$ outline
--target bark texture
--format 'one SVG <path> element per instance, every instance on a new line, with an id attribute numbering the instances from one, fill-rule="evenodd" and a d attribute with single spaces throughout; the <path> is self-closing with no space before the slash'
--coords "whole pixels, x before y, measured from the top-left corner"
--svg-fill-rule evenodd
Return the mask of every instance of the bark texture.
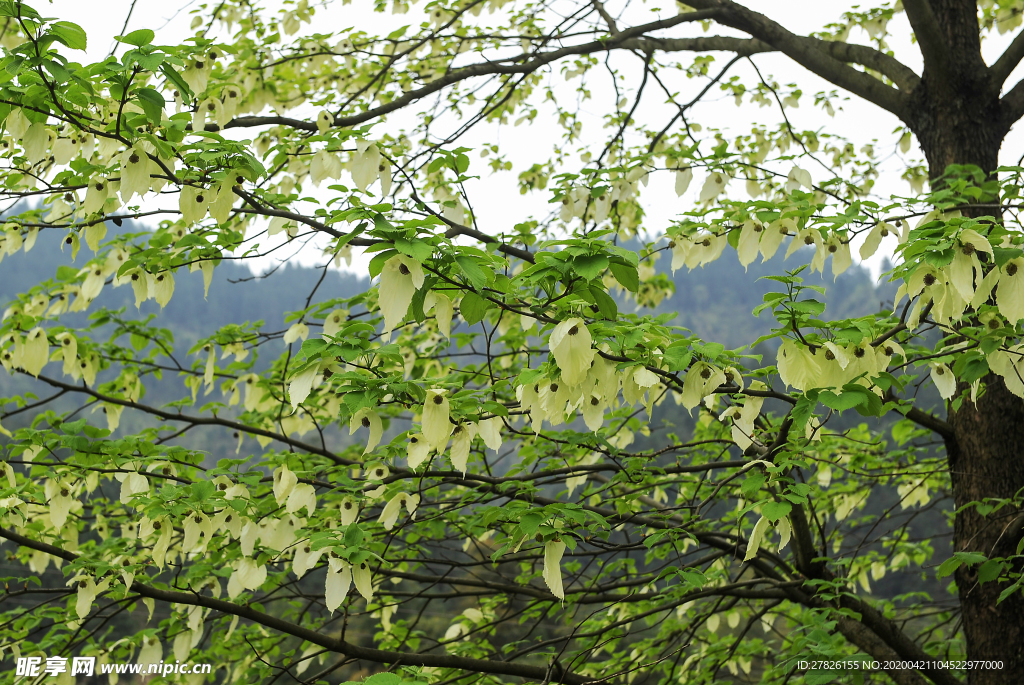
<path id="1" fill-rule="evenodd" d="M 947 452 L 955 503 L 958 509 L 971 502 L 992 498 L 1010 498 L 1024 486 L 1024 401 L 1009 392 L 1000 377 L 991 375 L 984 379 L 985 391 L 974 406 L 966 401 L 958 411 L 949 413 L 956 440 L 947 442 Z M 971 670 L 967 681 L 972 685 L 1012 685 L 1024 682 L 1024 599 L 1019 592 L 997 604 L 998 598 L 1005 585 L 993 581 L 979 585 L 977 567 L 962 566 L 955 575 L 961 606 L 963 628 L 969 658 L 973 660 L 1002 660 L 1003 670 Z M 970 507 L 956 516 L 954 527 L 954 546 L 957 551 L 981 552 L 989 557 L 1013 555 L 1020 537 L 1020 511 L 1008 507 L 987 516 Z"/>
<path id="2" fill-rule="evenodd" d="M 950 164 L 975 164 L 987 171 L 993 171 L 998 165 L 998 153 L 1008 128 L 999 98 L 999 85 L 993 83 L 981 54 L 981 43 L 975 3 L 967 0 L 918 0 L 926 9 L 930 7 L 934 21 L 930 27 L 939 34 L 932 37 L 938 54 L 931 60 L 927 54 L 921 82 L 910 94 L 911 108 L 908 124 L 916 136 L 927 158 L 931 178 L 939 178 Z M 924 19 L 913 22 L 918 33 L 928 28 Z"/>
<path id="3" fill-rule="evenodd" d="M 976 4 L 969 0 L 914 0 L 906 5 L 916 32 L 931 31 L 930 40 L 921 41 L 926 60 L 921 82 L 909 95 L 912 102 L 910 125 L 926 155 L 931 179 L 939 179 L 949 165 L 976 165 L 991 176 L 997 167 L 1000 147 L 1009 127 L 999 96 L 1000 85 L 993 82 L 981 56 Z M 969 503 L 990 498 L 1011 498 L 1024 488 L 1024 401 L 1009 392 L 1000 378 L 991 374 L 983 380 L 986 389 L 975 405 L 966 400 L 958 410 L 948 412 L 955 436 L 945 441 L 955 504 L 958 510 Z M 1002 660 L 1003 670 L 969 670 L 969 685 L 1024 685 L 1024 598 L 1019 593 L 997 604 L 1004 586 L 994 581 L 979 585 L 976 567 L 961 567 L 955 575 L 962 612 L 962 624 L 969 660 Z M 1007 509 L 986 516 L 972 507 L 957 514 L 954 526 L 954 549 L 982 553 L 989 557 L 1013 555 L 1021 536 L 1020 511 Z M 976 214 L 995 214 L 994 210 L 986 209 Z"/>

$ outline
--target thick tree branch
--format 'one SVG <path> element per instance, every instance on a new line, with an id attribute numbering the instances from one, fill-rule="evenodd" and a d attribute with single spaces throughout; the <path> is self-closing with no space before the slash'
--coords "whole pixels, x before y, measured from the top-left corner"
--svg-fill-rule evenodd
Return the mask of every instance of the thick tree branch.
<path id="1" fill-rule="evenodd" d="M 920 78 L 914 71 L 894 58 L 867 46 L 835 41 L 823 41 L 811 38 L 793 36 L 836 59 L 845 63 L 858 64 L 879 72 L 894 82 L 903 92 L 910 92 L 919 84 Z M 643 51 L 659 50 L 665 52 L 693 51 L 698 52 L 732 52 L 741 57 L 767 53 L 778 52 L 777 48 L 761 40 L 716 36 L 694 38 L 672 39 L 645 38 L 631 41 L 622 46 Z"/>
<path id="2" fill-rule="evenodd" d="M 519 258 L 530 263 L 535 263 L 535 256 L 527 250 L 508 245 L 489 235 L 475 229 L 453 222 L 442 217 L 443 221 L 451 227 L 444 234 L 449 239 L 461 235 L 474 238 L 486 244 L 499 243 L 497 250 L 511 256 Z"/>
<path id="3" fill-rule="evenodd" d="M 1024 57 L 1024 30 L 1017 34 L 1012 42 L 998 59 L 991 65 L 989 73 L 994 92 L 999 92 L 1007 79 Z"/>
<path id="4" fill-rule="evenodd" d="M 792 51 L 803 56 L 796 60 L 815 73 L 891 111 L 902 108 L 900 93 L 868 74 L 849 67 L 846 63 L 859 64 L 889 77 L 902 91 L 910 92 L 921 80 L 913 71 L 894 58 L 867 46 L 825 41 L 794 35 L 770 21 L 777 30 L 762 31 L 774 38 L 774 42 L 759 36 L 753 39 L 720 36 L 674 39 L 651 38 L 643 35 L 687 22 L 717 17 L 719 10 L 713 7 L 705 11 L 693 12 L 619 31 L 611 37 L 531 56 L 528 52 L 512 60 L 485 62 L 452 70 L 444 76 L 383 105 L 353 115 L 336 117 L 333 125 L 344 128 L 358 125 L 398 110 L 456 83 L 481 76 L 527 74 L 565 57 L 603 52 L 619 49 L 645 51 L 733 52 L 740 56 L 779 51 L 793 57 Z M 278 125 L 318 133 L 315 122 L 280 116 L 248 116 L 235 118 L 224 128 L 238 128 Z M 205 130 L 218 131 L 218 125 L 208 123 Z"/>
<path id="5" fill-rule="evenodd" d="M 603 3 L 598 0 L 592 0 L 593 5 L 607 25 L 609 32 L 613 35 L 617 35 L 619 31 L 616 21 L 607 11 Z"/>
<path id="6" fill-rule="evenodd" d="M 249 620 L 276 631 L 294 636 L 350 658 L 376 663 L 458 669 L 472 672 L 514 676 L 536 681 L 545 681 L 550 674 L 546 667 L 448 655 L 441 655 L 381 650 L 358 646 L 242 605 L 193 593 L 164 590 L 137 581 L 132 584 L 132 591 L 143 597 L 180 605 L 199 606 Z M 27 548 L 46 553 L 68 561 L 74 561 L 79 556 L 56 546 L 33 540 L 8 529 L 0 528 L 0 536 Z M 589 682 L 588 678 L 571 673 L 562 673 L 560 681 L 569 685 L 582 685 Z"/>
<path id="7" fill-rule="evenodd" d="M 398 110 L 458 82 L 480 76 L 506 74 L 527 74 L 564 57 L 606 51 L 620 47 L 627 41 L 650 32 L 662 30 L 685 23 L 705 20 L 714 17 L 718 10 L 685 12 L 674 17 L 644 24 L 621 31 L 615 36 L 574 46 L 569 46 L 527 59 L 531 53 L 525 53 L 511 60 L 485 62 L 449 71 L 442 77 L 409 92 L 385 104 L 354 115 L 335 117 L 334 126 L 344 128 L 358 125 Z M 266 125 L 283 125 L 313 133 L 319 133 L 315 122 L 277 116 L 269 117 L 251 116 L 237 118 L 226 124 L 225 128 L 248 127 Z M 207 125 L 206 130 L 218 130 L 214 125 Z"/>
<path id="8" fill-rule="evenodd" d="M 933 72 L 936 79 L 934 84 L 945 84 L 949 82 L 950 72 L 949 53 L 950 49 L 945 39 L 941 28 L 928 0 L 904 0 L 904 8 L 915 34 L 924 59 L 925 70 Z"/>
<path id="9" fill-rule="evenodd" d="M 1002 113 L 1002 129 L 1007 132 L 1024 114 L 1024 79 L 1022 79 L 1008 92 L 1002 97 L 1000 101 Z"/>
<path id="10" fill-rule="evenodd" d="M 843 594 L 840 599 L 840 606 L 860 614 L 860 623 L 869 629 L 889 646 L 904 660 L 928 662 L 934 658 L 925 652 L 893 622 L 872 606 L 848 594 Z M 961 681 L 956 678 L 945 669 L 919 669 L 925 676 L 937 685 L 962 685 Z"/>
<path id="11" fill-rule="evenodd" d="M 916 88 L 920 81 L 920 76 L 911 69 L 898 60 L 891 56 L 867 46 L 836 41 L 815 41 L 819 49 L 826 52 L 832 57 L 843 62 L 858 64 L 874 70 L 882 74 L 894 82 L 901 91 L 908 93 Z"/>
<path id="12" fill-rule="evenodd" d="M 887 85 L 870 75 L 852 68 L 819 47 L 819 42 L 795 35 L 781 25 L 762 14 L 753 11 L 730 0 L 690 0 L 690 6 L 706 10 L 717 9 L 714 19 L 719 23 L 742 31 L 769 44 L 820 77 L 894 114 L 904 120 L 910 118 L 909 103 L 906 94 Z"/>
<path id="13" fill-rule="evenodd" d="M 837 629 L 845 638 L 878 661 L 883 662 L 901 660 L 899 654 L 863 624 L 847 618 L 840 618 L 837 623 Z M 897 685 L 927 685 L 927 680 L 917 671 L 906 669 L 889 669 L 885 671 Z"/>
<path id="14" fill-rule="evenodd" d="M 915 423 L 936 433 L 945 439 L 950 440 L 955 439 L 954 431 L 951 425 L 945 421 L 914 406 L 906 413 L 906 417 Z"/>
<path id="15" fill-rule="evenodd" d="M 937 417 L 916 407 L 912 407 L 904 416 L 915 423 L 934 432 L 946 440 L 955 440 L 954 431 L 952 425 Z M 885 401 L 895 401 L 896 398 L 891 391 L 886 393 L 885 397 Z"/>

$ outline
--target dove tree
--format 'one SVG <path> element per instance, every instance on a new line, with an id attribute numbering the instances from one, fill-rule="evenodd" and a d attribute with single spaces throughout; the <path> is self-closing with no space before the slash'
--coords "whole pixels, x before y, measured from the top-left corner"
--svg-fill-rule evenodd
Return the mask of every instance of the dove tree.
<path id="1" fill-rule="evenodd" d="M 1001 142 L 1024 112 L 1024 84 L 1011 78 L 1024 54 L 1021 0 L 917 0 L 848 9 L 815 33 L 799 34 L 779 6 L 764 14 L 732 0 L 696 0 L 667 9 L 629 3 L 468 0 L 364 3 L 381 21 L 345 22 L 351 11 L 305 0 L 270 8 L 232 0 L 196 7 L 189 40 L 166 46 L 149 27 L 122 35 L 111 57 L 83 63 L 84 30 L 17 1 L 2 0 L 0 107 L 5 215 L 0 258 L 32 261 L 36 242 L 61 242 L 65 264 L 27 284 L 4 311 L 0 341 L 4 380 L 0 537 L 17 574 L 6 579 L 0 641 L 5 656 L 96 656 L 101 663 L 171 660 L 215 663 L 213 674 L 169 677 L 197 682 L 334 682 L 389 669 L 391 682 L 695 683 L 768 682 L 1024 683 L 1024 578 L 1022 572 L 1024 238 L 1018 218 L 1022 168 Z M 371 285 L 353 298 L 314 288 L 301 311 L 268 313 L 268 321 L 209 327 L 191 349 L 178 348 L 160 313 L 185 277 L 213 284 L 219 265 L 293 255 L 368 270 Z M 658 307 L 674 287 L 667 269 L 698 269 L 719 258 L 779 263 L 788 254 L 758 309 L 766 334 L 737 350 L 679 327 Z M 854 248 L 865 258 L 888 249 L 896 302 L 856 319 L 829 317 L 825 293 L 806 276 L 850 269 Z M 846 97 L 864 101 L 899 126 L 892 141 L 858 146 L 839 128 L 802 128 L 799 112 L 834 113 Z M 743 126 L 725 128 L 707 100 L 735 99 Z M 227 438 L 236 452 L 202 450 L 190 435 Z M 884 173 L 902 175 L 912 192 L 875 185 Z M 109 231 L 127 218 L 147 223 L 143 232 Z M 127 309 L 111 306 L 119 287 L 132 294 Z"/>

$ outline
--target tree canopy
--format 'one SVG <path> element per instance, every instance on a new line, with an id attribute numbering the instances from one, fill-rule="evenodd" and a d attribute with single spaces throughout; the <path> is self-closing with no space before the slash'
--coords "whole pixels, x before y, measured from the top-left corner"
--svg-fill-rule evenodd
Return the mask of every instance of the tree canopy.
<path id="1" fill-rule="evenodd" d="M 212 662 L 213 674 L 163 675 L 169 682 L 338 682 L 372 676 L 374 685 L 474 683 L 1024 683 L 1024 470 L 1017 464 L 1024 441 L 1024 239 L 1017 214 L 1024 168 L 1001 143 L 1024 111 L 1024 85 L 1010 79 L 1024 54 L 1021 0 L 912 0 L 850 9 L 807 36 L 732 0 L 694 0 L 665 9 L 636 3 L 451 0 L 374 2 L 381 34 L 344 24 L 332 2 L 285 2 L 279 8 L 232 0 L 196 7 L 189 40 L 166 46 L 150 27 L 127 32 L 104 61 L 77 63 L 89 40 L 81 26 L 10 0 L 1 0 L 2 259 L 42 265 L 7 306 L 0 329 L 0 362 L 12 376 L 0 404 L 0 533 L 9 560 L 0 626 L 3 656 L 95 656 L 100 663 Z M 191 272 L 209 289 L 218 270 L 298 258 L 320 261 L 317 282 L 291 296 L 298 306 L 229 325 L 196 319 L 186 335 L 161 314 Z M 751 313 L 765 334 L 729 346 L 678 325 L 673 271 L 699 271 L 720 258 L 769 272 L 763 301 Z M 836 313 L 818 279 L 835 277 L 888 249 L 882 280 L 896 288 L 894 302 Z M 833 115 L 852 96 L 901 121 L 862 146 L 839 127 L 803 128 L 797 108 Z M 727 98 L 740 107 L 743 131 L 702 113 L 706 101 Z M 344 262 L 372 279 L 342 294 L 327 275 Z M 55 235 L 63 252 L 56 270 L 32 248 Z M 913 54 L 899 55 L 888 44 L 895 28 L 914 35 Z M 981 42 L 1009 34 L 1006 50 L 987 65 Z M 785 74 L 768 73 L 762 55 L 786 56 Z"/>

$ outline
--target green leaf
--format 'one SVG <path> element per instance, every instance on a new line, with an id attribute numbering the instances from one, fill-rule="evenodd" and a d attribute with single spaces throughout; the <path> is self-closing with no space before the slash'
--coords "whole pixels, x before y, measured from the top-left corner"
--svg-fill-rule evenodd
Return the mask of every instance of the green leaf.
<path id="1" fill-rule="evenodd" d="M 707 578 L 699 569 L 691 569 L 681 569 L 678 573 L 679 578 L 683 581 L 685 587 L 696 590 L 701 588 L 709 582 Z"/>
<path id="2" fill-rule="evenodd" d="M 328 346 L 327 342 L 321 338 L 310 338 L 302 342 L 301 348 L 301 352 L 308 360 L 319 356 L 322 351 Z"/>
<path id="3" fill-rule="evenodd" d="M 504 405 L 491 401 L 486 401 L 481 407 L 482 411 L 498 416 L 508 416 L 508 410 Z"/>
<path id="4" fill-rule="evenodd" d="M 607 249 L 621 259 L 626 263 L 635 267 L 638 267 L 639 263 L 639 257 L 635 251 L 617 246 L 608 246 Z"/>
<path id="5" fill-rule="evenodd" d="M 937 572 L 937 577 L 942 578 L 950 575 L 956 571 L 961 565 L 966 564 L 970 565 L 982 563 L 987 561 L 987 557 L 983 554 L 972 552 L 955 552 L 952 557 L 943 562 L 940 566 Z"/>
<path id="6" fill-rule="evenodd" d="M 597 286 L 591 285 L 588 290 L 594 298 L 601 314 L 607 319 L 611 321 L 617 320 L 618 314 L 617 304 L 614 299 L 607 294 L 604 290 Z"/>
<path id="7" fill-rule="evenodd" d="M 343 542 L 346 547 L 356 547 L 360 545 L 364 537 L 363 531 L 361 530 L 357 524 L 354 523 L 349 525 L 344 535 Z"/>
<path id="8" fill-rule="evenodd" d="M 377 396 L 373 393 L 369 391 L 361 392 L 345 392 L 343 398 L 345 405 L 350 411 L 354 413 L 361 409 L 377 405 Z"/>
<path id="9" fill-rule="evenodd" d="M 812 414 L 817 404 L 818 393 L 815 389 L 806 393 L 798 399 L 797 403 L 792 410 L 790 414 L 793 420 L 792 431 L 802 432 L 808 420 Z"/>
<path id="10" fill-rule="evenodd" d="M 853 408 L 863 403 L 866 399 L 862 393 L 854 391 L 844 391 L 839 395 L 831 391 L 824 391 L 819 394 L 818 399 L 823 405 L 837 411 L 842 411 Z"/>
<path id="11" fill-rule="evenodd" d="M 465 256 L 457 256 L 456 261 L 463 272 L 474 287 L 479 290 L 487 286 L 489 283 L 487 272 L 481 267 L 479 261 Z"/>
<path id="12" fill-rule="evenodd" d="M 71 73 L 57 62 L 50 60 L 43 61 L 44 68 L 50 73 L 57 82 L 62 84 L 68 82 L 71 78 Z"/>
<path id="13" fill-rule="evenodd" d="M 535 534 L 539 526 L 548 518 L 543 514 L 535 512 L 525 513 L 520 519 L 519 525 L 524 534 L 531 536 Z"/>
<path id="14" fill-rule="evenodd" d="M 997 605 L 1003 601 L 1020 590 L 1021 586 L 1021 582 L 1019 579 L 1018 582 L 1008 587 L 1002 591 L 997 601 Z"/>
<path id="15" fill-rule="evenodd" d="M 808 314 L 812 316 L 818 316 L 825 310 L 826 306 L 825 304 L 813 299 L 790 302 L 790 307 L 797 312 Z"/>
<path id="16" fill-rule="evenodd" d="M 616 280 L 624 287 L 631 292 L 637 292 L 639 287 L 639 281 L 638 272 L 636 268 L 612 262 L 609 267 Z"/>
<path id="17" fill-rule="evenodd" d="M 75 421 L 66 421 L 60 425 L 60 430 L 67 435 L 72 435 L 81 431 L 86 424 L 86 419 L 79 419 Z"/>
<path id="18" fill-rule="evenodd" d="M 480 322 L 488 310 L 494 306 L 492 302 L 474 293 L 468 293 L 461 299 L 460 311 L 463 318 L 470 324 L 474 324 Z"/>
<path id="19" fill-rule="evenodd" d="M 165 100 L 161 94 L 152 88 L 142 88 L 134 92 L 148 118 L 155 123 L 159 123 L 162 119 L 162 115 L 165 104 Z"/>
<path id="20" fill-rule="evenodd" d="M 791 512 L 793 506 L 788 502 L 776 502 L 772 501 L 762 506 L 762 514 L 770 521 L 774 523 Z"/>
<path id="21" fill-rule="evenodd" d="M 714 360 L 724 352 L 725 348 L 723 344 L 719 343 L 707 343 L 700 351 L 700 353 L 709 359 Z"/>
<path id="22" fill-rule="evenodd" d="M 396 250 L 390 249 L 381 252 L 375 255 L 368 266 L 370 278 L 374 278 L 380 274 L 384 265 L 389 259 L 398 254 Z"/>
<path id="23" fill-rule="evenodd" d="M 0 16 L 18 17 L 41 20 L 41 15 L 31 7 L 19 1 L 6 0 L 0 3 Z"/>
<path id="24" fill-rule="evenodd" d="M 973 552 L 955 552 L 954 557 L 959 559 L 964 563 L 971 565 L 984 562 L 988 559 L 984 554 Z"/>
<path id="25" fill-rule="evenodd" d="M 423 308 L 427 293 L 430 292 L 430 284 L 425 283 L 424 287 L 419 289 L 414 292 L 412 300 L 410 304 L 410 311 L 413 318 L 417 323 L 422 323 L 426 318 Z M 436 279 L 429 279 L 432 281 L 436 281 Z"/>
<path id="26" fill-rule="evenodd" d="M 669 370 L 674 372 L 681 371 L 687 368 L 692 358 L 692 353 L 688 343 L 684 341 L 680 341 L 672 344 L 664 350 L 663 360 L 668 364 Z"/>
<path id="27" fill-rule="evenodd" d="M 74 281 L 77 277 L 80 270 L 64 265 L 62 265 L 57 267 L 56 276 L 59 281 Z"/>
<path id="28" fill-rule="evenodd" d="M 355 685 L 400 685 L 403 683 L 401 676 L 393 673 L 378 673 L 367 678 L 360 684 Z"/>
<path id="29" fill-rule="evenodd" d="M 88 437 L 94 439 L 98 439 L 106 437 L 111 434 L 107 428 L 101 428 L 85 424 L 82 429 L 83 433 Z"/>
<path id="30" fill-rule="evenodd" d="M 179 90 L 183 100 L 190 100 L 194 98 L 194 95 L 190 88 L 183 78 L 172 65 L 165 61 L 160 65 L 159 70 Z"/>
<path id="31" fill-rule="evenodd" d="M 925 262 L 939 269 L 943 268 L 951 263 L 956 253 L 951 249 L 945 249 L 947 250 L 935 251 L 931 251 L 925 254 Z"/>
<path id="32" fill-rule="evenodd" d="M 539 369 L 527 369 L 520 373 L 515 382 L 515 386 L 528 385 L 533 383 L 545 375 L 543 370 Z"/>
<path id="33" fill-rule="evenodd" d="M 942 563 L 937 570 L 937 577 L 942 578 L 946 577 L 954 573 L 962 564 L 960 560 L 954 557 L 951 557 Z"/>
<path id="34" fill-rule="evenodd" d="M 66 21 L 59 21 L 53 23 L 50 27 L 50 31 L 58 41 L 62 43 L 69 48 L 82 51 L 86 50 L 87 44 L 87 37 L 85 32 L 79 25 Z"/>
<path id="35" fill-rule="evenodd" d="M 402 238 L 396 238 L 394 242 L 395 248 L 400 252 L 421 262 L 429 260 L 433 255 L 433 247 L 429 244 L 423 241 L 415 240 L 410 241 Z"/>
<path id="36" fill-rule="evenodd" d="M 1019 248 L 1011 248 L 993 247 L 993 251 L 996 264 L 999 268 L 1003 266 L 1010 260 L 1020 256 L 1024 255 L 1024 251 Z"/>
<path id="37" fill-rule="evenodd" d="M 746 500 L 753 499 L 763 486 L 765 482 L 765 475 L 760 469 L 754 469 L 749 474 L 741 485 L 741 492 Z"/>
<path id="38" fill-rule="evenodd" d="M 124 43 L 140 47 L 151 43 L 155 36 L 154 30 L 146 29 L 139 29 L 122 36 L 115 36 L 115 40 Z"/>
<path id="39" fill-rule="evenodd" d="M 982 564 L 978 571 L 978 577 L 979 583 L 983 584 L 990 581 L 996 580 L 1002 572 L 1006 564 L 1000 560 L 995 559 L 991 559 Z"/>
<path id="40" fill-rule="evenodd" d="M 200 480 L 191 484 L 191 499 L 198 502 L 202 502 L 209 498 L 215 491 L 215 485 L 212 481 L 206 480 Z"/>
<path id="41" fill-rule="evenodd" d="M 603 271 L 609 267 L 609 259 L 603 255 L 594 255 L 592 256 L 583 256 L 575 257 L 572 261 L 573 268 L 579 276 L 587 280 L 592 280 L 600 276 Z"/>

